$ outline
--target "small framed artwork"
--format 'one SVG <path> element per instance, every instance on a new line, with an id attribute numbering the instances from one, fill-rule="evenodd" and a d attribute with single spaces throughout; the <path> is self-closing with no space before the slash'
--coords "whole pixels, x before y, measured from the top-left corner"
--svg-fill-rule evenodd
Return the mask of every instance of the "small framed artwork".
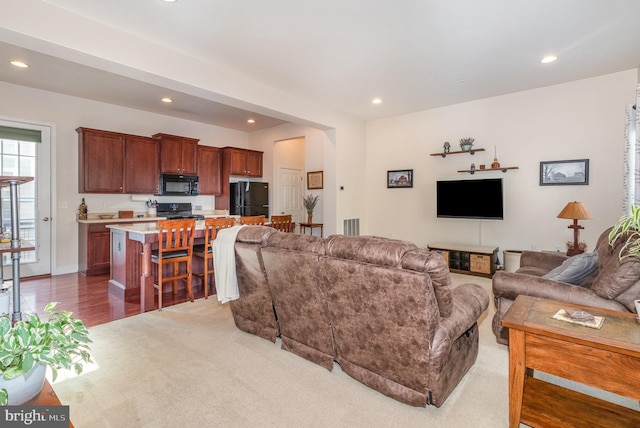
<path id="1" fill-rule="evenodd" d="M 310 189 L 323 189 L 323 171 L 316 171 L 312 172 L 307 172 L 307 188 Z"/>
<path id="2" fill-rule="evenodd" d="M 387 171 L 387 188 L 413 188 L 413 172 L 412 168 L 407 170 L 397 170 Z"/>
<path id="3" fill-rule="evenodd" d="M 589 181 L 589 159 L 579 159 L 577 160 L 547 161 L 540 162 L 540 186 L 553 185 L 588 185 Z"/>

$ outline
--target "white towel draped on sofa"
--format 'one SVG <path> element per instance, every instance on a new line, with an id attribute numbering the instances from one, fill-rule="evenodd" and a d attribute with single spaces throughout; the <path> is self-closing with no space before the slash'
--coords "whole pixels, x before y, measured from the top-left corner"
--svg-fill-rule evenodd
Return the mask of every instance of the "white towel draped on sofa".
<path id="1" fill-rule="evenodd" d="M 239 298 L 239 292 L 236 272 L 235 251 L 235 243 L 238 232 L 243 226 L 240 225 L 218 230 L 216 238 L 212 243 L 214 268 L 215 285 L 218 299 L 222 304 Z"/>

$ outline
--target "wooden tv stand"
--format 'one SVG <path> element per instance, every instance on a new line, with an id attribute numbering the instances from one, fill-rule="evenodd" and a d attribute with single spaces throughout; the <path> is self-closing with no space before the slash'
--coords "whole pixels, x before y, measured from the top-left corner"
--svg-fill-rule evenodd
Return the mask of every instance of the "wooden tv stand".
<path id="1" fill-rule="evenodd" d="M 428 244 L 428 248 L 432 251 L 437 252 L 443 256 L 449 266 L 451 272 L 473 275 L 482 276 L 491 278 L 495 272 L 498 247 L 461 244 L 438 242 Z"/>

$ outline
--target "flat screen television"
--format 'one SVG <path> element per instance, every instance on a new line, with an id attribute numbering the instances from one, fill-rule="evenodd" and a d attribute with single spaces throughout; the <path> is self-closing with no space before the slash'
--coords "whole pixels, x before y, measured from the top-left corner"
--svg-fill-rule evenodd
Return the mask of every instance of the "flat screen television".
<path id="1" fill-rule="evenodd" d="M 489 179 L 459 180 L 437 181 L 437 217 L 442 218 L 456 218 L 485 219 L 498 220 L 503 219 L 503 187 L 501 178 Z"/>

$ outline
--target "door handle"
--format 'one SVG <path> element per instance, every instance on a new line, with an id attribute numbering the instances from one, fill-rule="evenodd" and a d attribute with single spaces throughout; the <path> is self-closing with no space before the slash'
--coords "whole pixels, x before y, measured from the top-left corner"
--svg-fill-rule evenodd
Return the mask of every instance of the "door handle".
<path id="1" fill-rule="evenodd" d="M 49 217 L 44 217 L 43 220 L 44 221 L 46 222 L 49 221 Z"/>

